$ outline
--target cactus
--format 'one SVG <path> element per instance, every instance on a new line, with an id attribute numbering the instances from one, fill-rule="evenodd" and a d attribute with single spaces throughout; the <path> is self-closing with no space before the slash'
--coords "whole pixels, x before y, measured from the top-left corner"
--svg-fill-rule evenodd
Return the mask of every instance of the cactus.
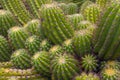
<path id="1" fill-rule="evenodd" d="M 18 19 L 20 23 L 24 24 L 32 19 L 32 16 L 31 15 L 27 10 L 23 2 L 21 1 L 23 0 L 0 0 L 1 4 L 3 7 L 3 8 L 8 10 L 12 12 L 10 13 L 13 13 L 16 17 L 17 15 L 17 19 Z"/>
<path id="2" fill-rule="evenodd" d="M 90 53 L 91 49 L 91 46 L 92 42 L 91 44 L 92 35 L 90 31 L 86 30 L 79 30 L 81 31 L 77 31 L 73 39 L 73 47 L 76 54 L 76 55 L 81 56 L 82 56 L 87 53 Z"/>
<path id="3" fill-rule="evenodd" d="M 98 4 L 100 8 L 105 8 L 107 5 L 109 1 L 112 1 L 110 0 L 96 0 L 96 4 Z"/>
<path id="4" fill-rule="evenodd" d="M 99 7 L 95 4 L 90 4 L 92 5 L 87 6 L 84 10 L 83 12 L 84 16 L 86 19 L 87 20 L 93 23 L 94 24 L 98 21 L 100 17 L 100 13 L 101 11 Z"/>
<path id="5" fill-rule="evenodd" d="M 52 61 L 52 70 L 53 76 L 55 80 L 71 80 L 72 77 L 73 79 L 74 75 L 76 75 L 79 71 L 77 59 L 76 61 L 73 56 L 64 54 L 62 56 L 61 54 L 56 56 L 55 56 L 53 60 Z"/>
<path id="6" fill-rule="evenodd" d="M 120 75 L 119 71 L 118 71 L 115 69 L 110 68 L 106 68 L 101 71 L 101 76 L 102 80 L 119 80 L 119 75 Z"/>
<path id="7" fill-rule="evenodd" d="M 30 56 L 25 49 L 21 49 L 14 51 L 14 52 L 11 57 L 11 61 L 13 65 L 17 68 L 22 69 L 26 69 L 31 67 L 31 57 Z"/>
<path id="8" fill-rule="evenodd" d="M 119 40 L 120 30 L 119 32 L 120 28 L 119 26 L 120 26 L 118 22 L 120 21 L 120 15 L 119 17 L 120 11 L 119 12 L 120 8 L 120 5 L 116 3 L 116 4 L 113 5 L 109 7 L 104 15 L 103 14 L 102 21 L 100 23 L 98 30 L 97 29 L 96 33 L 97 31 L 96 36 L 99 36 L 94 39 L 96 39 L 96 43 L 94 49 L 94 51 L 99 53 L 99 58 L 103 59 L 107 59 L 105 60 L 112 58 L 112 59 L 116 59 L 119 58 L 119 54 L 116 49 L 117 49 L 119 45 L 119 42 L 120 38 Z"/>
<path id="9" fill-rule="evenodd" d="M 56 55 L 64 53 L 63 52 L 63 50 L 61 46 L 60 45 L 56 45 L 52 47 L 51 47 L 49 51 L 50 55 L 50 58 L 53 59 Z"/>
<path id="10" fill-rule="evenodd" d="M 34 19 L 30 21 L 25 25 L 25 26 L 26 31 L 31 35 L 36 35 L 42 37 L 41 30 L 40 26 L 41 28 L 41 23 L 38 19 Z"/>
<path id="11" fill-rule="evenodd" d="M 8 32 L 8 36 L 11 43 L 14 49 L 16 49 L 25 48 L 25 44 L 24 44 L 26 40 L 29 36 L 25 30 L 24 29 L 24 28 L 16 26 L 11 28 L 10 28 Z"/>
<path id="12" fill-rule="evenodd" d="M 52 42 L 55 44 L 62 44 L 62 42 L 69 38 L 71 38 L 73 36 L 74 32 L 73 28 L 71 27 L 69 23 L 66 19 L 64 14 L 63 13 L 63 12 L 57 5 L 53 3 L 54 4 L 49 4 L 43 5 L 40 11 L 41 12 L 42 26 L 42 30 L 44 30 L 44 33 L 47 38 Z"/>
<path id="13" fill-rule="evenodd" d="M 91 80 L 100 80 L 100 79 L 97 75 L 92 73 L 88 73 L 88 74 L 84 72 L 82 72 L 80 76 L 76 76 L 75 79 L 76 80 L 88 80 L 86 79 Z"/>
<path id="14" fill-rule="evenodd" d="M 64 41 L 63 45 L 61 46 L 63 46 L 63 50 L 67 53 L 73 54 L 74 52 L 72 43 L 72 39 L 67 39 L 69 40 Z"/>
<path id="15" fill-rule="evenodd" d="M 16 25 L 16 21 L 14 19 L 13 15 L 8 11 L 4 10 L 0 10 L 0 24 L 1 22 L 0 27 L 0 34 L 6 37 L 7 36 L 7 32 L 9 29 L 10 28 Z"/>
<path id="16" fill-rule="evenodd" d="M 82 21 L 83 19 L 84 21 L 84 18 L 82 14 L 72 14 L 74 15 L 69 15 L 67 16 L 69 21 L 70 21 L 71 25 L 73 26 L 76 31 L 77 29 L 78 23 Z"/>
<path id="17" fill-rule="evenodd" d="M 66 12 L 67 8 L 67 4 L 65 3 L 59 3 L 58 6 L 59 7 L 63 10 L 64 14 L 67 14 L 67 10 Z"/>
<path id="18" fill-rule="evenodd" d="M 49 53 L 45 51 L 40 51 L 42 52 L 37 52 L 32 58 L 32 64 L 36 72 L 39 73 L 44 76 L 50 77 L 50 60 Z"/>
<path id="19" fill-rule="evenodd" d="M 13 65 L 11 62 L 0 62 L 0 68 L 11 68 Z"/>
<path id="20" fill-rule="evenodd" d="M 94 70 L 95 71 L 96 70 L 98 66 L 96 57 L 92 55 L 88 54 L 89 55 L 84 55 L 86 56 L 82 57 L 82 61 L 81 65 L 82 63 L 82 68 L 86 71 L 93 71 Z"/>
<path id="21" fill-rule="evenodd" d="M 10 60 L 11 52 L 11 50 L 7 40 L 2 36 L 0 34 L 0 61 L 6 61 Z"/>
<path id="22" fill-rule="evenodd" d="M 32 35 L 34 36 L 29 37 L 26 41 L 25 43 L 26 47 L 31 54 L 32 55 L 38 51 L 39 51 L 40 46 L 40 42 L 41 42 L 38 36 Z"/>
<path id="23" fill-rule="evenodd" d="M 49 51 L 49 50 L 51 47 L 50 41 L 49 41 L 46 39 L 45 39 L 41 41 L 40 46 L 40 50 L 43 51 Z"/>

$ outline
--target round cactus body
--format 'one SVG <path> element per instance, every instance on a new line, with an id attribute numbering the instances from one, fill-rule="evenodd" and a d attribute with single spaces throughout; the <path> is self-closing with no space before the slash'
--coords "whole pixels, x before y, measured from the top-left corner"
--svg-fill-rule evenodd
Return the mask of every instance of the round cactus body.
<path id="1" fill-rule="evenodd" d="M 26 40 L 29 36 L 27 33 L 24 29 L 25 28 L 19 27 L 12 27 L 8 32 L 8 36 L 11 43 L 14 49 L 26 48 L 25 47 L 25 42 Z"/>
<path id="2" fill-rule="evenodd" d="M 73 57 L 74 56 L 63 54 L 64 55 L 60 55 L 62 54 L 55 56 L 53 60 L 52 61 L 52 70 L 53 76 L 55 80 L 72 80 L 70 79 L 74 77 L 74 75 L 75 75 L 79 72 L 78 63 Z"/>
<path id="3" fill-rule="evenodd" d="M 63 10 L 64 14 L 67 14 L 67 10 L 66 12 L 67 8 L 67 4 L 65 3 L 59 3 L 58 6 L 59 7 Z"/>
<path id="4" fill-rule="evenodd" d="M 43 51 L 49 51 L 49 50 L 51 46 L 50 42 L 46 39 L 45 38 L 42 42 L 41 40 L 40 46 L 40 50 Z"/>
<path id="5" fill-rule="evenodd" d="M 30 56 L 25 49 L 21 49 L 17 50 L 13 53 L 11 57 L 11 61 L 16 68 L 22 69 L 26 69 L 31 67 L 31 57 Z"/>
<path id="6" fill-rule="evenodd" d="M 0 61 L 6 61 L 10 60 L 11 52 L 11 50 L 7 40 L 2 36 L 0 34 Z"/>
<path id="7" fill-rule="evenodd" d="M 41 40 L 40 40 L 38 36 L 32 35 L 34 36 L 29 37 L 26 41 L 25 43 L 26 47 L 31 54 L 32 56 L 35 52 L 39 51 L 40 45 Z"/>
<path id="8" fill-rule="evenodd" d="M 49 53 L 48 53 L 45 51 L 40 51 L 42 52 L 37 52 L 32 58 L 32 64 L 36 72 L 39 73 L 44 76 L 50 77 L 50 58 Z"/>

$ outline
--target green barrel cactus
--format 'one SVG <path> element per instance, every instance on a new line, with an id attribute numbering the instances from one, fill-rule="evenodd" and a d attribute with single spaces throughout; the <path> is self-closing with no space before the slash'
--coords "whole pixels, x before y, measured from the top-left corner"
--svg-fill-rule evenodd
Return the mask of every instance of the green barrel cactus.
<path id="1" fill-rule="evenodd" d="M 86 71 L 93 71 L 97 70 L 98 64 L 97 65 L 97 60 L 95 56 L 88 54 L 89 55 L 84 55 L 86 56 L 82 57 L 82 61 L 81 65 L 82 63 L 82 68 Z"/>
<path id="2" fill-rule="evenodd" d="M 53 76 L 55 80 L 71 80 L 72 77 L 73 79 L 74 75 L 78 74 L 79 71 L 77 59 L 76 61 L 73 56 L 64 54 L 62 56 L 61 54 L 56 56 L 55 56 L 51 63 L 52 63 L 52 70 Z"/>
<path id="3" fill-rule="evenodd" d="M 11 53 L 12 53 L 9 45 L 7 39 L 6 41 L 6 37 L 5 39 L 4 37 L 0 35 L 0 62 L 3 61 L 9 61 L 10 59 Z"/>
<path id="4" fill-rule="evenodd" d="M 117 52 L 120 45 L 119 46 L 119 42 L 120 38 L 119 40 L 120 32 L 120 26 L 118 22 L 120 21 L 120 15 L 119 17 L 120 11 L 119 12 L 120 8 L 120 4 L 116 3 L 116 4 L 111 5 L 106 11 L 101 20 L 98 28 L 96 31 L 95 40 L 96 42 L 94 47 L 94 51 L 97 53 L 99 53 L 99 58 L 104 59 L 116 59 L 120 57 L 120 56 L 119 52 Z"/>
<path id="5" fill-rule="evenodd" d="M 7 32 L 11 27 L 16 26 L 16 22 L 12 14 L 8 11 L 4 10 L 0 10 L 0 34 L 6 37 L 7 36 Z"/>
<path id="6" fill-rule="evenodd" d="M 62 44 L 62 42 L 69 38 L 70 38 L 74 35 L 74 31 L 72 27 L 71 27 L 64 14 L 62 10 L 63 9 L 60 9 L 57 5 L 53 3 L 54 4 L 49 4 L 43 5 L 40 11 L 41 12 L 42 26 L 42 30 L 43 30 L 45 35 L 49 40 L 55 44 Z"/>
<path id="7" fill-rule="evenodd" d="M 56 45 L 52 47 L 51 47 L 49 51 L 50 55 L 50 58 L 53 59 L 56 55 L 61 54 L 63 53 L 63 49 L 60 45 Z"/>
<path id="8" fill-rule="evenodd" d="M 79 30 L 77 28 L 79 21 L 80 23 L 83 19 L 84 21 L 84 18 L 82 14 L 74 14 L 72 15 L 68 15 L 67 17 L 71 24 L 75 30 Z"/>
<path id="9" fill-rule="evenodd" d="M 78 8 L 77 4 L 73 3 L 69 3 L 67 6 L 66 13 L 69 15 L 74 14 L 78 12 Z"/>
<path id="10" fill-rule="evenodd" d="M 104 8 L 107 6 L 109 1 L 112 1 L 110 0 L 96 0 L 96 4 L 100 6 L 99 7 L 103 9 Z"/>
<path id="11" fill-rule="evenodd" d="M 92 37 L 92 33 L 88 30 L 80 30 L 79 32 L 78 30 L 73 38 L 73 47 L 76 54 L 76 55 L 81 56 L 85 55 L 86 53 L 90 53 L 91 49 L 92 40 L 91 42 Z"/>
<path id="12" fill-rule="evenodd" d="M 49 40 L 45 39 L 41 41 L 40 46 L 40 50 L 43 51 L 49 51 L 50 47 L 51 49 L 51 44 Z"/>
<path id="13" fill-rule="evenodd" d="M 30 37 L 26 40 L 25 45 L 28 50 L 31 54 L 32 55 L 38 51 L 39 51 L 40 45 L 41 40 L 40 40 L 38 36 L 34 35 Z"/>
<path id="14" fill-rule="evenodd" d="M 94 24 L 96 24 L 100 17 L 100 13 L 101 11 L 99 7 L 95 4 L 92 4 L 88 6 L 84 9 L 83 14 L 86 20 L 87 20 L 93 23 Z"/>
<path id="15" fill-rule="evenodd" d="M 72 39 L 67 39 L 69 40 L 64 41 L 62 47 L 63 45 L 63 50 L 67 53 L 74 54 L 73 44 L 72 43 Z"/>
<path id="16" fill-rule="evenodd" d="M 88 73 L 88 74 L 84 72 L 82 72 L 80 76 L 77 76 L 76 75 L 75 80 L 100 80 L 99 76 L 95 75 L 97 74 L 92 73 Z"/>
<path id="17" fill-rule="evenodd" d="M 11 61 L 16 68 L 22 69 L 26 69 L 31 67 L 31 58 L 27 51 L 24 49 L 20 49 L 15 51 L 14 51 L 11 57 Z"/>
<path id="18" fill-rule="evenodd" d="M 63 10 L 64 14 L 67 14 L 67 4 L 65 3 L 58 3 L 58 7 L 59 7 Z"/>
<path id="19" fill-rule="evenodd" d="M 42 37 L 41 30 L 41 24 L 40 20 L 36 19 L 34 19 L 30 21 L 24 26 L 26 31 L 31 35 L 36 35 Z"/>
<path id="20" fill-rule="evenodd" d="M 13 67 L 13 65 L 10 61 L 8 62 L 0 62 L 0 68 L 9 68 Z"/>
<path id="21" fill-rule="evenodd" d="M 51 73 L 50 72 L 50 58 L 49 53 L 45 51 L 40 51 L 42 52 L 37 52 L 32 58 L 32 64 L 36 72 L 39 73 L 44 76 L 50 77 Z"/>
<path id="22" fill-rule="evenodd" d="M 119 75 L 120 75 L 119 71 L 115 70 L 117 69 L 109 68 L 105 68 L 100 72 L 102 73 L 100 73 L 102 80 L 119 80 Z"/>
<path id="23" fill-rule="evenodd" d="M 8 32 L 8 37 L 11 43 L 13 48 L 16 49 L 25 48 L 25 42 L 28 37 L 29 37 L 28 33 L 24 30 L 24 28 L 16 26 L 11 28 L 10 28 Z"/>
<path id="24" fill-rule="evenodd" d="M 16 16 L 17 16 L 17 20 L 18 19 L 20 23 L 24 24 L 31 20 L 32 18 L 31 14 L 28 12 L 23 2 L 21 1 L 23 0 L 0 0 L 0 2 L 4 9 L 8 10 Z"/>

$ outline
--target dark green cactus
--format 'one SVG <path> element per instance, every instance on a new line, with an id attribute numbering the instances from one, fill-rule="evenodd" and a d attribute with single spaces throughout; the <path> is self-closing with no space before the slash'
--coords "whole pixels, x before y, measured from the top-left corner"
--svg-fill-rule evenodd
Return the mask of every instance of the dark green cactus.
<path id="1" fill-rule="evenodd" d="M 38 36 L 32 35 L 34 36 L 29 37 L 26 41 L 25 43 L 26 47 L 31 54 L 32 56 L 35 52 L 39 51 L 40 45 L 41 40 L 40 40 Z"/>
<path id="2" fill-rule="evenodd" d="M 16 26 L 16 22 L 12 14 L 8 11 L 4 10 L 0 10 L 0 34 L 6 37 L 7 36 L 7 32 L 9 29 L 10 28 L 14 26 Z"/>
<path id="3" fill-rule="evenodd" d="M 89 55 L 84 55 L 86 56 L 82 57 L 82 61 L 81 65 L 82 63 L 82 68 L 86 71 L 93 71 L 97 70 L 98 64 L 97 65 L 97 60 L 95 56 L 88 54 Z"/>
<path id="4" fill-rule="evenodd" d="M 73 56 L 64 54 L 62 56 L 61 54 L 56 56 L 55 57 L 52 61 L 52 70 L 53 76 L 55 80 L 71 80 L 72 77 L 73 79 L 74 75 L 76 75 L 79 71 L 77 59 L 76 61 Z"/>
<path id="5" fill-rule="evenodd" d="M 76 76 L 75 79 L 76 80 L 100 80 L 100 79 L 97 75 L 92 73 L 88 73 L 88 74 L 84 72 L 82 72 L 80 76 Z"/>
<path id="6" fill-rule="evenodd" d="M 92 4 L 90 5 L 85 8 L 83 13 L 85 18 L 87 18 L 85 19 L 93 23 L 94 24 L 98 21 L 100 17 L 100 13 L 101 11 L 99 7 L 95 4 Z"/>
<path id="7" fill-rule="evenodd" d="M 55 44 L 62 44 L 62 42 L 69 38 L 71 38 L 73 36 L 74 32 L 73 28 L 71 27 L 68 21 L 67 21 L 63 12 L 57 5 L 53 3 L 54 4 L 49 4 L 43 5 L 40 11 L 41 12 L 42 26 L 42 30 L 44 30 L 44 32 L 45 36 Z"/>
<path id="8" fill-rule="evenodd" d="M 116 3 L 109 7 L 103 16 L 98 29 L 96 31 L 96 38 L 95 36 L 96 43 L 94 49 L 94 51 L 99 53 L 99 57 L 102 59 L 111 59 L 109 58 L 115 59 L 120 57 L 120 56 L 119 52 L 116 52 L 120 50 L 116 50 L 119 48 L 119 42 L 120 38 L 119 40 L 120 32 L 120 26 L 118 22 L 120 21 L 120 15 L 119 17 L 120 11 L 119 12 L 120 8 L 120 4 L 118 4 Z"/>
<path id="9" fill-rule="evenodd" d="M 13 53 L 11 57 L 11 61 L 16 68 L 22 69 L 26 69 L 31 67 L 31 58 L 27 51 L 24 49 L 21 49 L 17 50 Z"/>
<path id="10" fill-rule="evenodd" d="M 32 64 L 36 72 L 39 73 L 44 76 L 50 77 L 50 58 L 49 53 L 45 51 L 40 51 L 42 52 L 37 52 L 32 58 Z"/>
<path id="11" fill-rule="evenodd" d="M 91 31 L 87 30 L 79 30 L 81 31 L 77 31 L 73 39 L 73 44 L 74 50 L 76 54 L 76 55 L 81 56 L 85 55 L 86 53 L 90 53 L 91 49 L 91 46 L 92 42 L 91 44 L 92 40 L 91 42 L 92 36 L 92 35 Z"/>
<path id="12" fill-rule="evenodd" d="M 0 62 L 0 68 L 9 68 L 13 67 L 13 64 L 10 62 Z"/>
<path id="13" fill-rule="evenodd" d="M 43 51 L 49 51 L 49 50 L 51 47 L 50 41 L 46 39 L 45 39 L 41 41 L 40 46 L 40 50 Z"/>
<path id="14" fill-rule="evenodd" d="M 24 29 L 24 28 L 16 26 L 11 28 L 10 29 L 8 32 L 8 36 L 13 48 L 16 49 L 25 48 L 25 42 L 26 40 L 29 36 L 25 30 Z"/>
<path id="15" fill-rule="evenodd" d="M 6 61 L 10 60 L 11 52 L 11 50 L 7 40 L 2 36 L 0 34 L 0 61 Z"/>
<path id="16" fill-rule="evenodd" d="M 72 14 L 74 15 L 69 15 L 67 16 L 69 21 L 70 21 L 71 25 L 73 26 L 75 30 L 79 30 L 77 28 L 79 21 L 80 23 L 83 19 L 84 21 L 84 18 L 82 14 Z"/>

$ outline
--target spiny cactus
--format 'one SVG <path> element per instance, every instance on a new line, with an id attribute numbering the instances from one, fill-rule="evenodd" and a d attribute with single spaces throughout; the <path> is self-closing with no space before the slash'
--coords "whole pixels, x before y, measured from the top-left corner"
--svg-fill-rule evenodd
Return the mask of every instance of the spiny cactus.
<path id="1" fill-rule="evenodd" d="M 24 26 L 27 32 L 31 35 L 36 35 L 42 37 L 41 30 L 40 26 L 41 28 L 41 24 L 40 20 L 36 19 L 34 19 L 30 21 Z"/>
<path id="2" fill-rule="evenodd" d="M 21 49 L 17 50 L 13 53 L 11 57 L 11 61 L 16 68 L 22 69 L 26 69 L 31 67 L 31 58 L 27 51 L 24 49 Z"/>
<path id="3" fill-rule="evenodd" d="M 100 79 L 96 74 L 92 73 L 88 73 L 88 74 L 84 72 L 82 72 L 80 76 L 76 76 L 75 79 L 76 80 L 100 80 Z"/>
<path id="4" fill-rule="evenodd" d="M 100 13 L 101 11 L 99 7 L 95 4 L 92 4 L 90 5 L 85 8 L 83 13 L 85 18 L 87 18 L 85 19 L 93 23 L 94 24 L 98 21 L 100 17 Z"/>
<path id="5" fill-rule="evenodd" d="M 78 65 L 77 59 L 76 61 L 73 57 L 74 56 L 63 54 L 62 56 L 61 54 L 56 56 L 55 57 L 52 61 L 52 70 L 53 76 L 55 80 L 72 80 L 70 79 L 74 77 L 74 75 L 75 75 L 79 72 L 79 68 L 77 67 Z"/>
<path id="6" fill-rule="evenodd" d="M 4 10 L 0 10 L 0 34 L 6 37 L 7 36 L 7 32 L 9 29 L 10 28 L 14 26 L 16 26 L 16 22 L 12 14 L 8 11 Z"/>
<path id="7" fill-rule="evenodd" d="M 44 32 L 45 36 L 55 44 L 62 44 L 63 41 L 67 39 L 72 37 L 74 33 L 74 31 L 72 27 L 70 25 L 68 21 L 67 21 L 63 12 L 57 5 L 53 3 L 54 4 L 49 4 L 43 5 L 40 11 L 41 12 L 42 26 L 42 30 L 44 30 Z"/>
<path id="8" fill-rule="evenodd" d="M 25 30 L 24 29 L 24 28 L 16 26 L 11 28 L 10 29 L 8 32 L 8 36 L 13 48 L 16 49 L 25 48 L 25 42 L 26 40 L 29 36 Z"/>
<path id="9" fill-rule="evenodd" d="M 106 68 L 101 71 L 101 76 L 102 80 L 119 80 L 119 75 L 120 75 L 119 71 L 115 70 L 117 69 L 110 68 Z"/>
<path id="10" fill-rule="evenodd" d="M 16 16 L 17 16 L 17 18 L 19 21 L 20 22 L 23 24 L 24 24 L 32 19 L 32 16 L 31 15 L 27 10 L 25 6 L 22 1 L 23 0 L 0 0 L 1 4 L 2 5 L 4 9 L 6 9 L 10 11 Z"/>
<path id="11" fill-rule="evenodd" d="M 11 62 L 0 62 L 0 68 L 11 68 L 13 65 Z"/>
<path id="12" fill-rule="evenodd" d="M 43 51 L 49 51 L 50 47 L 51 49 L 51 44 L 49 40 L 45 39 L 41 41 L 40 46 L 40 50 Z"/>
<path id="13" fill-rule="evenodd" d="M 108 4 L 109 1 L 112 1 L 110 0 L 96 0 L 96 4 L 98 4 L 100 8 L 105 8 Z"/>
<path id="14" fill-rule="evenodd" d="M 11 50 L 7 40 L 2 36 L 0 34 L 0 61 L 6 61 L 10 60 L 11 52 Z"/>
<path id="15" fill-rule="evenodd" d="M 84 21 L 84 18 L 82 14 L 72 14 L 74 15 L 69 15 L 67 16 L 69 21 L 70 21 L 71 25 L 73 26 L 76 31 L 77 29 L 78 23 L 82 21 L 83 19 Z"/>
<path id="16" fill-rule="evenodd" d="M 34 36 L 29 37 L 26 41 L 25 43 L 26 47 L 31 54 L 32 56 L 35 52 L 39 51 L 40 45 L 41 40 L 40 40 L 38 36 L 32 35 Z"/>
<path id="17" fill-rule="evenodd" d="M 63 50 L 68 53 L 73 54 L 74 52 L 72 43 L 72 39 L 67 39 L 69 40 L 64 41 L 63 45 L 61 46 L 63 46 Z"/>
<path id="18" fill-rule="evenodd" d="M 99 53 L 99 54 L 98 56 L 102 59 L 108 59 L 113 58 L 111 59 L 116 59 L 120 57 L 119 53 L 117 52 L 117 48 L 119 48 L 119 42 L 120 38 L 119 40 L 120 32 L 120 26 L 118 22 L 120 21 L 120 15 L 119 17 L 120 11 L 119 12 L 120 8 L 120 4 L 118 4 L 116 3 L 109 7 L 103 16 L 98 29 L 96 31 L 96 39 L 95 37 L 96 43 L 94 49 L 94 51 Z"/>
<path id="19" fill-rule="evenodd" d="M 51 47 L 49 51 L 51 59 L 53 59 L 56 55 L 64 53 L 63 52 L 63 50 L 61 46 L 60 45 L 56 45 L 52 47 Z"/>
<path id="20" fill-rule="evenodd" d="M 43 51 L 39 52 L 35 53 L 35 54 L 32 58 L 32 64 L 36 72 L 41 74 L 41 75 L 50 77 L 50 58 L 49 53 L 45 51 Z"/>
<path id="21" fill-rule="evenodd" d="M 73 44 L 74 50 L 76 53 L 76 55 L 81 56 L 85 55 L 85 54 L 90 52 L 91 48 L 91 44 L 92 34 L 89 30 L 79 30 L 81 31 L 77 31 L 73 39 Z"/>
<path id="22" fill-rule="evenodd" d="M 89 55 L 84 55 L 86 56 L 82 57 L 82 62 L 81 65 L 82 63 L 82 68 L 86 71 L 91 71 L 96 70 L 98 66 L 96 57 L 92 55 L 88 54 Z"/>
<path id="23" fill-rule="evenodd" d="M 58 6 L 59 7 L 63 10 L 64 14 L 67 14 L 67 10 L 66 12 L 67 8 L 67 4 L 65 3 L 59 3 Z"/>

